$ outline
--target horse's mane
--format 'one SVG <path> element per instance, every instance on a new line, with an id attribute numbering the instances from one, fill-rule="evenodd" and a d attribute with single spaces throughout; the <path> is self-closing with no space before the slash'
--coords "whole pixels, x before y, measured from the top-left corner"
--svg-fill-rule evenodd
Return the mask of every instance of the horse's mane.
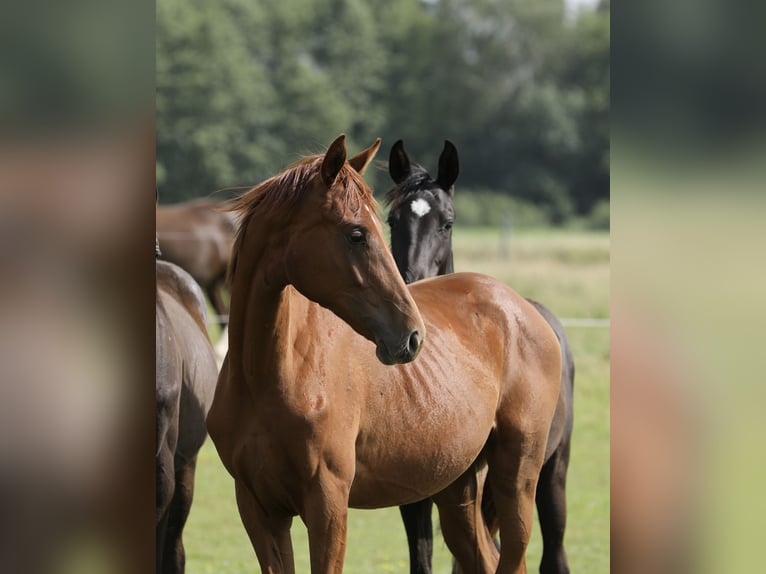
<path id="1" fill-rule="evenodd" d="M 226 279 L 230 285 L 236 269 L 238 255 L 248 226 L 253 219 L 268 218 L 281 218 L 299 203 L 305 195 L 313 190 L 312 180 L 318 176 L 325 155 L 313 155 L 302 158 L 285 169 L 236 198 L 226 211 L 237 212 L 240 221 L 232 251 L 231 261 Z M 345 212 L 358 213 L 365 205 L 374 212 L 377 206 L 371 190 L 364 182 L 361 176 L 346 162 L 342 167 L 333 186 L 333 193 L 343 193 L 338 202 L 344 206 Z"/>
<path id="2" fill-rule="evenodd" d="M 388 191 L 384 198 L 384 204 L 392 210 L 397 208 L 400 204 L 414 194 L 424 189 L 424 184 L 432 180 L 430 175 L 423 167 L 415 163 L 411 163 L 411 173 L 405 180 Z"/>

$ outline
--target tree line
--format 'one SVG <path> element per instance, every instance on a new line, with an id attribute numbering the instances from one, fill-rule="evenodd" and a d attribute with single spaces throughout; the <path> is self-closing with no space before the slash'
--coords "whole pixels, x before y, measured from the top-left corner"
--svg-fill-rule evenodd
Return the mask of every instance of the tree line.
<path id="1" fill-rule="evenodd" d="M 609 195 L 609 0 L 602 0 L 594 9 L 568 14 L 564 0 L 217 0 L 158 0 L 156 41 L 157 179 L 161 202 L 175 202 L 235 186 L 253 186 L 302 155 L 318 152 L 341 131 L 347 133 L 350 151 L 368 146 L 378 135 L 384 139 L 379 159 L 385 160 L 391 145 L 401 137 L 411 158 L 433 169 L 445 138 L 457 144 L 461 160 L 460 191 L 481 190 L 508 195 L 542 208 L 551 223 L 562 223 L 603 206 Z M 367 178 L 379 194 L 391 187 L 384 169 L 370 170 Z"/>

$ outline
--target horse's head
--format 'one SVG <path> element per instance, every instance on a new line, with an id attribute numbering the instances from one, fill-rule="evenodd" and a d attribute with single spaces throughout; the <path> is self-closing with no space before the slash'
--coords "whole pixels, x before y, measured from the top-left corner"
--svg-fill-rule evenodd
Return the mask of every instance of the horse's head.
<path id="1" fill-rule="evenodd" d="M 293 208 L 290 217 L 286 220 L 284 270 L 287 281 L 306 297 L 331 310 L 360 334 L 376 344 L 378 358 L 385 364 L 405 363 L 414 359 L 419 352 L 425 333 L 425 326 L 413 299 L 397 271 L 393 258 L 386 245 L 372 192 L 360 176 L 377 151 L 380 141 L 346 161 L 345 136 L 341 135 L 330 146 L 325 155 L 315 159 L 316 173 L 306 184 L 312 188 L 301 192 L 302 198 Z"/>
<path id="2" fill-rule="evenodd" d="M 439 161 L 439 170 L 436 179 L 432 179 L 426 170 L 417 164 L 411 163 L 404 149 L 402 140 L 398 140 L 391 149 L 389 161 L 389 172 L 396 185 L 386 196 L 390 207 L 388 220 L 391 230 L 391 243 L 393 255 L 400 273 L 407 283 L 425 278 L 452 272 L 452 227 L 455 215 L 453 199 L 455 181 L 459 172 L 457 150 L 451 142 L 446 140 Z"/>

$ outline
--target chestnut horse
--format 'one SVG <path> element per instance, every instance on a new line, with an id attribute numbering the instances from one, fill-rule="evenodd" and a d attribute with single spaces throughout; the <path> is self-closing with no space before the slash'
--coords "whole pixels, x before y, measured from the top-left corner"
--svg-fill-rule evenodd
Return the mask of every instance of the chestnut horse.
<path id="1" fill-rule="evenodd" d="M 219 322 L 225 324 L 228 308 L 224 296 L 225 280 L 236 229 L 236 222 L 232 213 L 221 210 L 223 202 L 207 198 L 201 198 L 177 204 L 158 206 L 156 212 L 156 228 L 162 247 L 162 259 L 174 263 L 187 271 L 204 290 L 217 314 Z"/>
<path id="2" fill-rule="evenodd" d="M 190 275 L 177 266 L 163 261 L 156 261 L 156 404 L 157 426 L 156 477 L 157 498 L 156 503 L 156 572 L 161 573 L 178 573 L 184 571 L 185 558 L 182 533 L 192 501 L 197 454 L 206 437 L 205 419 L 212 400 L 217 377 L 216 363 L 206 329 L 206 304 L 201 290 Z"/>
<path id="3" fill-rule="evenodd" d="M 246 193 L 235 205 L 242 215 L 230 269 L 231 300 L 230 343 L 207 422 L 209 431 L 226 470 L 234 477 L 238 508 L 263 572 L 294 572 L 290 526 L 297 514 L 307 526 L 312 574 L 340 573 L 344 564 L 348 507 L 373 508 L 399 505 L 433 497 L 439 509 L 445 541 L 465 572 L 526 572 L 524 557 L 533 519 L 534 493 L 559 392 L 561 361 L 558 340 L 548 325 L 529 303 L 499 281 L 477 274 L 454 274 L 406 287 L 387 248 L 372 194 L 359 175 L 378 149 L 380 141 L 347 161 L 344 135 L 339 136 L 323 155 L 308 157 Z M 503 544 L 499 554 L 477 508 L 483 472 L 488 471 Z"/>
<path id="4" fill-rule="evenodd" d="M 438 176 L 434 180 L 423 167 L 411 162 L 400 139 L 392 147 L 389 158 L 389 173 L 396 185 L 387 193 L 386 201 L 390 207 L 388 220 L 391 230 L 392 253 L 398 268 L 407 283 L 434 276 L 453 272 L 452 229 L 456 215 L 454 207 L 454 184 L 460 171 L 457 149 L 447 140 L 439 159 Z M 573 404 L 574 362 L 570 344 L 562 323 L 547 307 L 536 301 L 527 299 L 549 323 L 559 340 L 562 352 L 561 392 L 548 439 L 544 463 L 537 486 L 536 501 L 543 539 L 543 552 L 540 567 L 541 574 L 567 574 L 569 569 L 563 543 L 566 523 L 566 483 L 573 423 Z M 427 500 L 400 507 L 409 542 L 411 574 L 430 574 L 433 543 L 431 520 L 432 501 Z"/>

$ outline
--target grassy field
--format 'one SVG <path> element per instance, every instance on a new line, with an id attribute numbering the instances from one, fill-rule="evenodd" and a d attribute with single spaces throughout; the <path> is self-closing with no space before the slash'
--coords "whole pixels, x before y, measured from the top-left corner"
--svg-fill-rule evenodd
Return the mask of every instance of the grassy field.
<path id="1" fill-rule="evenodd" d="M 515 232 L 509 237 L 502 237 L 497 230 L 464 229 L 454 231 L 455 265 L 456 270 L 482 272 L 503 280 L 522 294 L 542 301 L 561 318 L 609 318 L 609 237 L 607 233 L 544 230 Z M 576 573 L 599 574 L 609 572 L 609 328 L 567 327 L 576 363 L 575 394 L 575 426 L 567 491 L 569 512 L 566 544 L 572 571 Z M 212 444 L 209 440 L 200 452 L 194 503 L 184 537 L 187 554 L 187 572 L 226 574 L 258 571 L 256 559 L 237 513 L 232 480 L 220 464 Z M 345 571 L 352 573 L 408 572 L 407 542 L 397 508 L 369 511 L 350 510 Z M 309 564 L 305 529 L 299 518 L 292 525 L 297 572 L 309 572 Z M 450 557 L 439 534 L 435 540 L 434 570 L 438 573 L 450 572 Z M 537 571 L 541 549 L 541 537 L 536 529 L 527 554 L 529 572 Z M 436 511 L 433 524 L 438 525 Z"/>

